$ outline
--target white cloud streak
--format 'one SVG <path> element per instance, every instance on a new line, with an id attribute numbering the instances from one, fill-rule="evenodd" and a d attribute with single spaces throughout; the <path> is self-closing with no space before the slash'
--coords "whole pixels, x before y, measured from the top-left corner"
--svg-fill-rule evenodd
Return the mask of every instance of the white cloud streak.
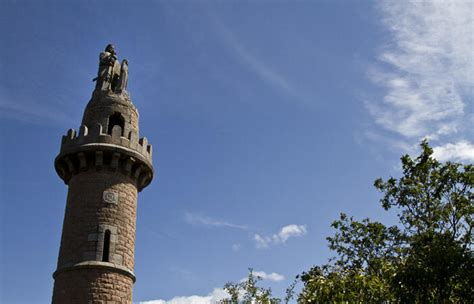
<path id="1" fill-rule="evenodd" d="M 282 227 L 279 232 L 270 236 L 262 236 L 258 234 L 254 234 L 254 239 L 257 248 L 266 248 L 272 245 L 281 244 L 286 242 L 289 238 L 294 237 L 300 237 L 306 234 L 307 230 L 305 226 L 301 225 L 292 224 Z"/>
<path id="2" fill-rule="evenodd" d="M 224 290 L 220 288 L 216 288 L 206 296 L 200 296 L 196 295 L 190 296 L 183 296 L 175 297 L 169 300 L 155 300 L 149 301 L 139 302 L 139 304 L 213 304 L 219 301 L 228 297 L 228 293 Z"/>
<path id="3" fill-rule="evenodd" d="M 224 227 L 237 229 L 246 230 L 247 228 L 246 226 L 234 224 L 232 223 L 216 219 L 210 217 L 192 213 L 186 212 L 184 215 L 184 219 L 186 223 L 193 225 L 198 225 L 212 227 Z"/>
<path id="4" fill-rule="evenodd" d="M 275 88 L 298 100 L 305 102 L 307 100 L 300 91 L 295 87 L 294 83 L 290 82 L 284 74 L 280 73 L 274 68 L 257 56 L 254 55 L 234 34 L 229 27 L 214 15 L 211 15 L 216 25 L 218 32 L 223 40 L 238 57 L 242 63 L 255 73 L 261 80 Z"/>
<path id="5" fill-rule="evenodd" d="M 472 126 L 473 116 L 472 107 L 474 75 L 474 3 L 470 1 L 383 1 L 378 5 L 384 24 L 391 34 L 391 43 L 385 45 L 379 57 L 380 64 L 370 70 L 369 75 L 374 82 L 385 89 L 385 96 L 380 103 L 366 102 L 367 107 L 377 123 L 385 129 L 401 135 L 410 145 L 424 137 L 434 141 L 440 141 L 444 147 L 450 145 L 445 141 L 460 141 L 452 144 L 459 149 L 468 149 L 450 155 L 462 157 L 469 153 L 469 149 L 472 145 L 464 138 Z"/>
<path id="6" fill-rule="evenodd" d="M 269 281 L 278 282 L 283 280 L 286 278 L 282 275 L 274 272 L 267 274 L 266 272 L 262 271 L 253 271 L 253 275 L 260 278 L 260 279 Z M 247 277 L 240 279 L 240 282 L 246 282 L 248 278 Z"/>
<path id="7" fill-rule="evenodd" d="M 53 106 L 49 104 L 42 104 L 32 101 L 28 101 L 8 93 L 6 89 L 0 86 L 0 117 L 5 117 L 28 123 L 31 123 L 39 125 L 58 124 L 70 124 L 72 118 L 63 111 L 59 105 Z"/>
<path id="8" fill-rule="evenodd" d="M 449 143 L 442 146 L 438 146 L 433 148 L 434 152 L 434 156 L 437 160 L 442 161 L 450 160 L 463 161 L 469 161 L 474 162 L 474 145 L 466 141 L 460 141 L 454 144 Z"/>
<path id="9" fill-rule="evenodd" d="M 231 248 L 232 248 L 233 251 L 239 251 L 241 248 L 242 247 L 241 244 L 233 244 Z"/>
<path id="10" fill-rule="evenodd" d="M 275 71 L 252 54 L 245 48 L 243 44 L 237 41 L 234 36 L 230 31 L 226 31 L 226 40 L 232 48 L 248 66 L 258 74 L 262 79 L 275 86 L 288 92 L 294 92 L 294 90 L 288 81 L 281 75 Z"/>
<path id="11" fill-rule="evenodd" d="M 224 289 L 220 288 L 215 288 L 212 292 L 205 296 L 194 295 L 190 296 L 178 296 L 173 298 L 169 300 L 161 300 L 163 299 L 154 300 L 139 302 L 139 304 L 214 304 L 220 302 L 218 301 L 231 297 Z M 263 271 L 254 271 L 252 275 L 259 277 L 263 280 L 271 281 L 276 282 L 282 281 L 286 278 L 282 275 L 274 272 L 268 274 Z M 245 282 L 248 278 L 244 278 L 239 282 Z"/>

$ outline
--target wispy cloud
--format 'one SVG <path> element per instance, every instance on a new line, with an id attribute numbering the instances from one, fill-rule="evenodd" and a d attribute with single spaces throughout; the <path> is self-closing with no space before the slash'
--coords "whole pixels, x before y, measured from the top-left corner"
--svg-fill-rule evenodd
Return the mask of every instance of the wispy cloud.
<path id="1" fill-rule="evenodd" d="M 306 226 L 302 225 L 291 224 L 286 226 L 282 227 L 279 232 L 270 236 L 264 236 L 257 234 L 254 235 L 254 239 L 257 248 L 266 248 L 272 245 L 284 243 L 291 237 L 299 237 L 305 235 L 307 232 Z"/>
<path id="2" fill-rule="evenodd" d="M 206 216 L 203 215 L 186 212 L 184 215 L 184 219 L 186 223 L 193 225 L 197 225 L 213 227 L 224 227 L 244 230 L 248 228 L 247 227 L 242 225 L 234 224 L 229 222 L 216 219 Z"/>
<path id="3" fill-rule="evenodd" d="M 239 251 L 241 248 L 242 247 L 241 244 L 233 244 L 231 248 L 232 248 L 233 251 Z"/>
<path id="4" fill-rule="evenodd" d="M 243 42 L 238 39 L 228 26 L 214 15 L 210 15 L 214 21 L 218 32 L 223 40 L 233 52 L 234 52 L 244 65 L 254 72 L 264 82 L 298 100 L 305 102 L 307 98 L 303 96 L 299 89 L 297 89 L 293 83 L 289 81 L 285 75 L 277 71 L 277 69 L 254 54 L 249 49 Z"/>
<path id="5" fill-rule="evenodd" d="M 433 148 L 434 152 L 434 157 L 441 161 L 451 160 L 462 161 L 469 161 L 474 162 L 474 145 L 466 141 L 460 141 L 453 144 L 449 143 L 442 146 L 438 146 Z"/>
<path id="6" fill-rule="evenodd" d="M 230 296 L 224 289 L 220 288 L 214 288 L 214 290 L 205 296 L 194 295 L 190 296 L 178 296 L 173 298 L 169 300 L 165 300 L 161 299 L 139 302 L 139 304 L 213 304 L 217 303 L 221 300 L 228 298 Z M 263 271 L 254 271 L 253 275 L 258 277 L 263 280 L 277 282 L 283 281 L 285 278 L 284 276 L 278 273 L 273 272 L 271 273 L 267 273 Z M 240 280 L 240 282 L 245 282 L 247 279 L 247 277 Z"/>
<path id="7" fill-rule="evenodd" d="M 13 119 L 24 122 L 38 124 L 36 125 L 55 124 L 69 124 L 73 120 L 69 115 L 65 114 L 59 106 L 54 107 L 48 104 L 42 104 L 32 101 L 25 100 L 22 98 L 9 94 L 5 88 L 0 87 L 0 117 L 3 117 Z"/>
<path id="8" fill-rule="evenodd" d="M 227 292 L 220 288 L 215 288 L 212 292 L 205 296 L 200 296 L 196 295 L 190 296 L 183 296 L 175 297 L 169 300 L 153 300 L 149 301 L 139 302 L 141 304 L 212 304 L 217 303 L 221 300 L 226 298 L 229 296 Z"/>
<path id="9" fill-rule="evenodd" d="M 469 1 L 383 1 L 378 6 L 384 24 L 391 35 L 391 42 L 385 45 L 379 55 L 379 63 L 369 71 L 370 79 L 385 89 L 385 95 L 381 102 L 366 102 L 367 107 L 377 123 L 385 129 L 401 136 L 410 145 L 424 137 L 446 144 L 454 138 L 461 142 L 466 142 L 466 133 L 470 132 L 473 116 L 472 108 L 474 75 L 474 17 L 474 4 Z M 468 141 L 466 145 L 456 145 L 462 148 L 467 148 L 471 145 Z"/>
<path id="10" fill-rule="evenodd" d="M 294 90 L 288 81 L 282 75 L 278 73 L 273 69 L 255 56 L 240 42 L 235 38 L 234 34 L 225 27 L 221 27 L 222 32 L 223 31 L 225 39 L 233 50 L 238 54 L 243 61 L 265 81 L 279 88 L 289 92 L 293 92 Z"/>
<path id="11" fill-rule="evenodd" d="M 282 281 L 285 279 L 284 275 L 279 274 L 274 272 L 267 274 L 266 272 L 262 271 L 253 271 L 253 275 L 256 277 L 261 278 L 259 279 L 264 280 L 276 282 Z M 240 282 L 245 282 L 249 278 L 245 277 L 240 280 Z"/>

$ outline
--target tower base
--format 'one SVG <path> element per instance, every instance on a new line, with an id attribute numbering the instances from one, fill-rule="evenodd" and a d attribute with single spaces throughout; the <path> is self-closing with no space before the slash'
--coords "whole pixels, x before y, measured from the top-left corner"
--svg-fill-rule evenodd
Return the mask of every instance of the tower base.
<path id="1" fill-rule="evenodd" d="M 134 274 L 122 267 L 118 268 L 113 263 L 99 262 L 86 262 L 57 270 L 54 275 L 55 281 L 52 303 L 77 304 L 87 303 L 100 304 L 123 303 L 132 303 L 132 290 L 135 279 Z"/>

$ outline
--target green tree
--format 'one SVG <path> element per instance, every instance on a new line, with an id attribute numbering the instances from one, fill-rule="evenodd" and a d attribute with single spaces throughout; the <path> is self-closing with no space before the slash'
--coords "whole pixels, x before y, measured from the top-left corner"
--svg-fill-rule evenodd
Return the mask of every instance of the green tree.
<path id="1" fill-rule="evenodd" d="M 390 227 L 367 218 L 359 222 L 343 213 L 331 225 L 336 231 L 334 236 L 327 238 L 330 248 L 335 254 L 326 265 L 316 266 L 298 276 L 297 279 L 303 283 L 303 287 L 298 296 L 298 303 L 474 303 L 474 258 L 472 237 L 474 220 L 474 166 L 451 162 L 441 163 L 432 157 L 434 152 L 424 140 L 421 144 L 421 153 L 416 159 L 406 155 L 401 158 L 402 166 L 402 178 L 376 179 L 374 186 L 382 192 L 381 206 L 386 210 L 394 209 L 397 213 L 399 224 Z M 247 281 L 236 283 L 227 283 L 224 287 L 231 296 L 225 303 L 281 303 L 280 299 L 272 297 L 271 290 L 256 286 L 260 278 L 253 276 L 251 268 Z M 284 300 L 287 304 L 294 294 L 296 280 L 288 289 Z"/>
<path id="2" fill-rule="evenodd" d="M 249 267 L 249 273 L 247 279 L 237 283 L 229 282 L 224 285 L 224 289 L 230 294 L 230 298 L 221 300 L 221 304 L 251 304 L 255 303 L 270 304 L 277 304 L 281 302 L 281 299 L 272 296 L 272 292 L 270 288 L 265 288 L 257 286 L 257 284 L 262 278 L 253 274 L 253 269 Z"/>
<path id="3" fill-rule="evenodd" d="M 379 303 L 396 300 L 389 283 L 395 272 L 394 265 L 400 254 L 400 247 L 403 239 L 399 230 L 396 226 L 386 228 L 383 224 L 365 219 L 360 223 L 342 213 L 339 220 L 333 222 L 332 227 L 338 230 L 333 237 L 328 237 L 329 248 L 338 254 L 331 259 L 329 264 L 314 267 L 301 275 L 301 280 L 305 285 L 298 298 L 299 302 L 305 303 L 350 302 Z"/>
<path id="4" fill-rule="evenodd" d="M 343 214 L 331 225 L 336 231 L 334 236 L 328 238 L 329 246 L 336 254 L 327 265 L 314 267 L 300 276 L 304 286 L 298 297 L 299 303 L 318 303 L 347 301 L 356 302 L 386 303 L 390 302 L 411 303 L 474 303 L 474 263 L 472 237 L 474 218 L 474 166 L 451 162 L 441 163 L 432 157 L 433 151 L 425 140 L 421 144 L 421 154 L 414 159 L 407 155 L 401 157 L 403 176 L 398 179 L 392 177 L 385 181 L 377 179 L 373 185 L 383 193 L 381 203 L 384 210 L 396 209 L 400 225 L 390 227 L 365 219 L 359 222 Z"/>

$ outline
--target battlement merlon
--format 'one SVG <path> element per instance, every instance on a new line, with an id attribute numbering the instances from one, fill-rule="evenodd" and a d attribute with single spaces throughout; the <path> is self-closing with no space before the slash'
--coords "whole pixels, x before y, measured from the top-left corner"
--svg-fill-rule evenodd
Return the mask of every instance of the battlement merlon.
<path id="1" fill-rule="evenodd" d="M 139 192 L 150 183 L 153 177 L 154 173 L 152 162 L 152 146 L 148 144 L 148 141 L 146 137 L 139 139 L 136 131 L 130 131 L 127 137 L 122 136 L 122 128 L 118 125 L 113 126 L 111 130 L 111 134 L 103 133 L 101 124 L 97 123 L 89 129 L 86 125 L 81 125 L 78 135 L 73 128 L 68 131 L 67 135 L 63 136 L 60 153 L 55 160 L 55 167 L 58 174 L 64 181 L 67 185 L 73 175 L 86 170 L 94 168 L 99 170 L 106 167 L 112 170 L 116 170 L 130 177 L 136 182 Z"/>
<path id="2" fill-rule="evenodd" d="M 96 124 L 89 129 L 86 125 L 81 125 L 78 133 L 73 129 L 69 129 L 66 135 L 62 137 L 60 153 L 65 153 L 71 150 L 75 150 L 79 147 L 89 144 L 96 143 L 110 144 L 124 147 L 135 151 L 141 154 L 151 165 L 152 161 L 152 146 L 148 142 L 147 138 L 145 137 L 138 139 L 137 131 L 131 130 L 126 137 L 123 134 L 122 128 L 118 125 L 112 127 L 110 134 L 104 133 L 100 123 L 94 123 Z"/>

